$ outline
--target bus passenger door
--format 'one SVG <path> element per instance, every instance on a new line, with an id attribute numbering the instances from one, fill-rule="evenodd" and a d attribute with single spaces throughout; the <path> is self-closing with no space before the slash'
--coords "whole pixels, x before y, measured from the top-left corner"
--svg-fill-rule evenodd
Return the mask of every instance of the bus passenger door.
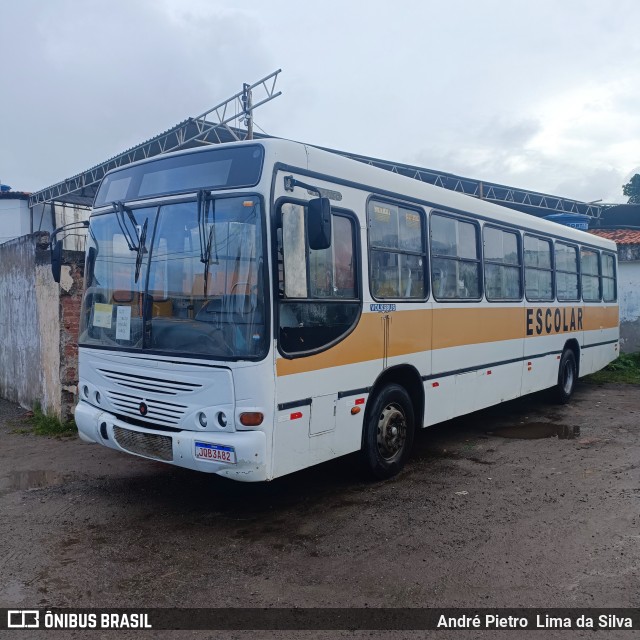
<path id="1" fill-rule="evenodd" d="M 276 236 L 278 277 L 277 336 L 279 354 L 276 358 L 277 389 L 276 396 L 279 405 L 288 406 L 292 403 L 303 403 L 308 409 L 298 411 L 308 422 L 303 441 L 302 429 L 290 429 L 291 415 L 284 414 L 276 426 L 274 463 L 276 474 L 283 468 L 302 468 L 348 452 L 359 446 L 360 439 L 355 440 L 341 428 L 337 434 L 338 392 L 353 388 L 353 375 L 348 368 L 358 364 L 357 332 L 353 331 L 360 319 L 362 308 L 359 288 L 356 244 L 358 228 L 356 217 L 347 209 L 331 209 L 330 243 L 312 242 L 315 233 L 310 222 L 316 216 L 310 204 L 286 198 L 281 201 L 277 214 L 280 224 Z M 286 437 L 296 441 L 296 448 L 288 447 L 297 461 L 281 460 L 281 452 L 287 449 Z"/>

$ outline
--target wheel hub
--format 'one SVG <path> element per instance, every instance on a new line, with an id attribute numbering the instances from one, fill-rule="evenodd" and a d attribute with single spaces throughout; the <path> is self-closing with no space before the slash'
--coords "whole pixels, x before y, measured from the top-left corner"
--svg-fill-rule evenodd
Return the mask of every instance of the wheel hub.
<path id="1" fill-rule="evenodd" d="M 378 450 L 381 456 L 387 461 L 392 461 L 401 455 L 406 439 L 406 432 L 407 428 L 405 416 L 401 409 L 398 405 L 392 403 L 386 406 L 381 413 L 379 417 L 377 433 L 377 440 Z"/>

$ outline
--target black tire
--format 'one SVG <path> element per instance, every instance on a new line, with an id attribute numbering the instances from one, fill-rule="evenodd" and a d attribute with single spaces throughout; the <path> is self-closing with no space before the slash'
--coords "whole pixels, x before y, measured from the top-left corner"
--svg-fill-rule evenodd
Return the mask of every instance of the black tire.
<path id="1" fill-rule="evenodd" d="M 376 395 L 368 409 L 364 427 L 363 440 L 361 455 L 367 473 L 380 480 L 388 479 L 396 475 L 404 466 L 410 453 L 414 437 L 415 423 L 413 405 L 407 392 L 401 385 L 389 384 L 381 389 Z"/>
<path id="2" fill-rule="evenodd" d="M 571 349 L 565 349 L 560 360 L 557 384 L 554 390 L 556 399 L 560 404 L 564 404 L 568 403 L 574 391 L 578 375 L 577 366 L 575 356 Z"/>

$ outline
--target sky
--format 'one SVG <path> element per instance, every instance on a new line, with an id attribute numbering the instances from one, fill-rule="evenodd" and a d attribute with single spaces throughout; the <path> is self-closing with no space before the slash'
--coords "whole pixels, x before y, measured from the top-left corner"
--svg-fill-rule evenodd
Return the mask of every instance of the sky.
<path id="1" fill-rule="evenodd" d="M 240 90 L 243 82 L 253 82 L 282 67 L 276 87 L 283 95 L 255 110 L 255 123 L 268 134 L 584 201 L 625 202 L 621 186 L 640 170 L 640 3 L 635 0 L 367 0 L 243 0 L 4 0 L 0 5 L 0 182 L 19 190 L 35 191 L 68 178 L 213 106 Z"/>

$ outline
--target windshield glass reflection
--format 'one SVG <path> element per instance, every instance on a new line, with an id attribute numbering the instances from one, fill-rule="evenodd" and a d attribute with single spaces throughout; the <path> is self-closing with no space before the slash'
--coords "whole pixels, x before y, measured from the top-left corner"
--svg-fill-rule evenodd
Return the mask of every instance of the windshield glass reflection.
<path id="1" fill-rule="evenodd" d="M 262 357 L 266 349 L 261 210 L 257 197 L 214 198 L 204 203 L 189 202 L 133 211 L 135 233 L 128 234 L 116 212 L 92 217 L 87 258 L 87 287 L 83 307 L 80 343 L 89 346 L 105 346 L 196 354 L 226 359 Z M 138 240 L 138 246 L 131 246 L 130 236 Z M 139 274 L 136 280 L 136 261 L 137 257 Z"/>

